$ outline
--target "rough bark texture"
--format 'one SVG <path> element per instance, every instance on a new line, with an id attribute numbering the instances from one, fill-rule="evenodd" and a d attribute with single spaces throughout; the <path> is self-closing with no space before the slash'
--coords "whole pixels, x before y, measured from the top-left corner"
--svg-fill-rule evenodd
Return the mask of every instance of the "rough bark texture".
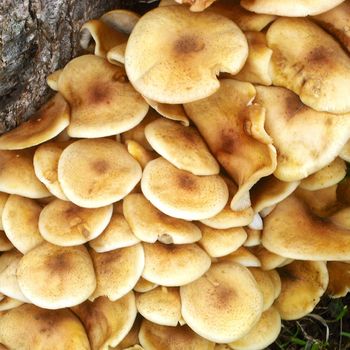
<path id="1" fill-rule="evenodd" d="M 79 29 L 86 20 L 98 17 L 104 12 L 118 7 L 131 8 L 143 11 L 143 6 L 137 3 L 146 1 L 108 0 L 0 0 L 0 133 L 9 130 L 28 118 L 51 94 L 46 84 L 46 78 L 48 74 L 64 66 L 69 60 L 80 52 L 79 43 Z"/>

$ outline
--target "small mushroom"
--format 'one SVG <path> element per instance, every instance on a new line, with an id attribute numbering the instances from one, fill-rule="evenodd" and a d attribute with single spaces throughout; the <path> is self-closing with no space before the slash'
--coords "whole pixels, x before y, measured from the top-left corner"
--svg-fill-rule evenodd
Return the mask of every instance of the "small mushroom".
<path id="1" fill-rule="evenodd" d="M 271 252 L 261 245 L 257 245 L 259 246 L 251 247 L 250 249 L 253 254 L 258 258 L 261 263 L 261 266 L 262 270 L 272 270 L 280 266 L 289 260 L 288 258 L 279 255 Z"/>
<path id="2" fill-rule="evenodd" d="M 123 67 L 122 66 L 125 64 L 125 54 L 126 48 L 127 42 L 120 44 L 111 48 L 107 53 L 106 57 L 108 61 L 112 64 Z"/>
<path id="3" fill-rule="evenodd" d="M 130 34 L 141 16 L 136 13 L 125 9 L 116 9 L 111 11 L 107 12 L 100 17 L 100 20 L 109 26 L 113 28 L 118 31 L 122 32 L 126 34 Z"/>
<path id="4" fill-rule="evenodd" d="M 58 80 L 60 75 L 62 71 L 62 69 L 59 69 L 48 75 L 46 81 L 48 85 L 52 90 L 57 91 L 58 91 Z"/>
<path id="5" fill-rule="evenodd" d="M 261 263 L 259 259 L 245 247 L 240 247 L 234 252 L 220 258 L 219 261 L 238 263 L 239 264 L 248 267 L 261 267 Z"/>
<path id="6" fill-rule="evenodd" d="M 327 294 L 332 298 L 336 298 L 345 297 L 350 290 L 350 262 L 331 262 L 331 261 L 327 263 L 327 267 L 329 276 L 329 282 L 327 290 Z"/>
<path id="7" fill-rule="evenodd" d="M 145 149 L 142 145 L 137 142 L 133 140 L 126 140 L 125 143 L 127 147 L 128 152 L 138 161 L 142 168 L 143 169 L 144 169 L 148 162 L 158 157 L 158 156 L 155 152 Z"/>
<path id="8" fill-rule="evenodd" d="M 141 276 L 134 288 L 134 291 L 140 293 L 145 293 L 154 289 L 158 287 L 158 285 L 152 282 L 148 281 L 142 277 Z"/>
<path id="9" fill-rule="evenodd" d="M 251 247 L 258 246 L 261 242 L 261 236 L 262 232 L 261 230 L 257 230 L 251 229 L 248 227 L 246 227 L 245 230 L 247 234 L 247 238 L 244 244 L 245 247 Z"/>

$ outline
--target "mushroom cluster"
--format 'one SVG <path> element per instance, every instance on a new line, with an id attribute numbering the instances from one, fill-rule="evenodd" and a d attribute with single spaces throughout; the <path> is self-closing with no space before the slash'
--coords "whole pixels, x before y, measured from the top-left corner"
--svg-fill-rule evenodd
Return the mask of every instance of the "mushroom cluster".
<path id="1" fill-rule="evenodd" d="M 281 329 L 281 320 L 295 320 L 310 313 L 325 293 L 335 298 L 345 296 L 350 289 L 350 180 L 346 175 L 350 154 L 350 58 L 349 54 L 350 0 L 291 1 L 265 0 L 216 0 L 164 1 L 141 17 L 127 10 L 114 10 L 84 24 L 81 30 L 81 46 L 88 51 L 48 77 L 47 83 L 57 93 L 29 120 L 0 138 L 0 349 L 178 350 L 263 349 L 275 341 Z"/>

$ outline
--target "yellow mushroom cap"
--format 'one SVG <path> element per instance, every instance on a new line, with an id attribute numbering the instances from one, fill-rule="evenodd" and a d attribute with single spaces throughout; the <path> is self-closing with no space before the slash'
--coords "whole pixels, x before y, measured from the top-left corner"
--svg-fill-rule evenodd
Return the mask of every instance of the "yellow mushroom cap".
<path id="1" fill-rule="evenodd" d="M 283 320 L 294 320 L 303 317 L 312 311 L 326 290 L 328 283 L 328 272 L 325 262 L 313 261 L 295 261 L 290 264 L 278 270 L 281 279 L 282 285 L 281 293 L 275 302 L 275 306 L 279 312 Z"/>
<path id="2" fill-rule="evenodd" d="M 261 245 L 259 245 L 251 248 L 250 249 L 253 253 L 260 261 L 262 270 L 272 270 L 280 266 L 290 259 L 287 258 L 271 252 Z"/>
<path id="3" fill-rule="evenodd" d="M 269 28 L 266 35 L 268 45 L 273 51 L 270 68 L 273 85 L 285 87 L 297 93 L 304 104 L 318 111 L 334 113 L 350 113 L 350 102 L 347 97 L 346 87 L 350 85 L 350 58 L 335 39 L 310 20 L 302 18 L 279 18 Z"/>
<path id="4" fill-rule="evenodd" d="M 42 209 L 38 203 L 31 199 L 15 195 L 10 195 L 4 207 L 2 218 L 4 229 L 7 237 L 11 242 L 21 253 L 25 254 L 35 247 L 44 242 L 44 240 L 39 231 L 38 223 L 41 210 Z"/>
<path id="5" fill-rule="evenodd" d="M 219 261 L 227 262 L 231 262 L 240 264 L 244 266 L 251 267 L 260 267 L 261 265 L 260 260 L 252 253 L 246 248 L 245 247 L 241 247 L 234 251 L 234 252 L 220 258 Z"/>
<path id="6" fill-rule="evenodd" d="M 167 6 L 157 8 L 144 15 L 135 26 L 129 38 L 126 50 L 125 63 L 126 72 L 130 81 L 139 92 L 146 97 L 159 102 L 174 104 L 190 102 L 209 96 L 219 88 L 220 84 L 216 76 L 220 72 L 237 73 L 242 67 L 248 55 L 248 47 L 246 39 L 238 26 L 228 19 L 222 16 L 208 12 L 196 14 L 181 6 Z M 156 35 L 159 40 L 153 40 Z"/>
<path id="7" fill-rule="evenodd" d="M 25 296 L 34 304 L 41 307 L 49 309 L 56 309 L 73 306 L 82 303 L 92 294 L 96 287 L 96 281 L 95 274 L 92 262 L 87 250 L 84 246 L 72 247 L 60 247 L 45 242 L 33 249 L 22 257 L 17 269 L 17 277 L 20 288 Z"/>
<path id="8" fill-rule="evenodd" d="M 327 289 L 327 294 L 332 298 L 345 297 L 350 290 L 350 262 L 327 262 L 327 266 L 329 277 L 329 283 Z"/>
<path id="9" fill-rule="evenodd" d="M 151 282 L 164 286 L 180 286 L 192 282 L 204 274 L 209 268 L 211 264 L 211 259 L 197 244 L 175 245 L 167 245 L 157 242 L 152 244 L 147 243 L 143 243 L 145 255 L 145 266 L 142 277 Z"/>
<path id="10" fill-rule="evenodd" d="M 0 150 L 14 150 L 28 148 L 37 145 L 53 138 L 69 125 L 69 117 L 70 119 L 69 107 L 67 103 L 64 99 L 61 94 L 57 94 L 52 98 L 46 104 L 27 121 L 16 128 L 0 136 Z"/>
<path id="11" fill-rule="evenodd" d="M 247 237 L 245 230 L 241 227 L 225 229 L 216 229 L 197 222 L 197 225 L 200 229 L 202 233 L 202 237 L 200 241 L 199 240 L 199 245 L 202 246 L 211 257 L 219 257 L 227 255 L 231 253 L 241 247 L 245 241 Z"/>
<path id="12" fill-rule="evenodd" d="M 122 298 L 116 301 L 111 301 L 106 297 L 101 297 L 92 302 L 88 301 L 73 308 L 72 310 L 79 318 L 85 327 L 90 341 L 91 350 L 109 350 L 109 347 L 115 347 L 124 339 L 131 329 L 136 318 L 137 312 L 134 293 L 130 292 Z"/>
<path id="13" fill-rule="evenodd" d="M 274 176 L 283 181 L 296 181 L 302 179 L 326 166 L 338 155 L 350 136 L 350 114 L 344 114 L 336 115 L 324 112 L 318 112 L 306 106 L 300 101 L 299 97 L 292 92 L 286 89 L 278 87 L 268 87 L 256 86 L 257 94 L 256 101 L 266 108 L 266 122 L 265 126 L 267 131 L 272 138 L 278 153 L 277 160 L 277 166 Z M 318 142 L 314 142 L 317 138 Z"/>
<path id="14" fill-rule="evenodd" d="M 140 241 L 133 233 L 128 223 L 122 214 L 115 211 L 114 212 L 108 225 L 104 231 L 96 238 L 90 241 L 89 240 L 89 244 L 96 252 L 101 253 L 109 251 L 120 248 L 131 246 L 136 244 Z"/>
<path id="15" fill-rule="evenodd" d="M 169 327 L 155 324 L 147 320 L 143 320 L 139 335 L 141 345 L 147 350 L 157 350 L 161 349 L 174 350 L 193 349 L 200 350 L 213 350 L 215 345 L 215 344 L 203 338 L 194 332 L 187 326 Z"/>
<path id="16" fill-rule="evenodd" d="M 90 250 L 90 254 L 94 265 L 96 276 L 97 286 L 94 292 L 89 299 L 92 301 L 101 296 L 107 296 L 110 300 L 114 301 L 119 299 L 125 295 L 133 289 L 142 274 L 145 264 L 144 252 L 142 246 L 139 242 L 138 244 L 128 247 L 118 249 L 102 253 L 98 253 L 93 250 Z"/>
<path id="17" fill-rule="evenodd" d="M 301 200 L 294 196 L 290 196 L 282 202 L 278 204 L 271 214 L 265 218 L 262 240 L 262 244 L 270 251 L 288 258 L 304 260 L 345 260 L 350 259 L 350 231 L 339 227 L 329 221 L 319 217 L 311 212 Z"/>
<path id="18" fill-rule="evenodd" d="M 59 310 L 45 310 L 29 304 L 25 304 L 0 315 L 0 342 L 10 349 L 44 349 L 67 350 L 90 350 L 90 344 L 84 328 L 78 318 L 69 309 Z"/>
<path id="19" fill-rule="evenodd" d="M 201 220 L 215 215 L 221 211 L 226 205 L 228 198 L 228 189 L 223 179 L 219 175 L 201 176 L 197 176 L 183 170 L 178 169 L 166 160 L 160 157 L 148 163 L 144 170 L 141 182 L 142 191 L 145 196 L 154 206 L 167 215 L 187 220 Z"/>
<path id="20" fill-rule="evenodd" d="M 162 156 L 179 169 L 188 171 L 195 175 L 214 175 L 219 173 L 220 169 L 219 165 L 208 149 L 204 141 L 196 129 L 192 127 L 187 127 L 172 121 L 164 119 L 159 119 L 148 124 L 145 129 L 145 135 L 148 141 L 156 152 Z"/>
<path id="21" fill-rule="evenodd" d="M 48 75 L 46 81 L 48 85 L 52 90 L 57 91 L 58 91 L 58 80 L 60 75 L 62 71 L 62 69 L 58 69 L 60 70 L 57 70 Z"/>
<path id="22" fill-rule="evenodd" d="M 88 208 L 82 208 L 70 202 L 59 200 L 61 199 L 56 199 L 44 207 L 40 214 L 39 221 L 39 229 L 41 234 L 46 241 L 61 246 L 71 246 L 83 244 L 99 236 L 107 226 L 109 224 L 113 210 L 113 206 L 109 205 L 104 207 L 90 209 Z"/>
<path id="23" fill-rule="evenodd" d="M 140 294 L 136 296 L 136 303 L 138 311 L 143 317 L 152 322 L 161 325 L 167 326 L 171 326 L 176 327 L 181 317 L 181 305 L 180 296 L 179 292 L 177 288 L 158 287 L 150 291 Z"/>
<path id="24" fill-rule="evenodd" d="M 262 231 L 260 230 L 251 229 L 248 227 L 246 227 L 245 230 L 247 234 L 247 239 L 244 244 L 245 247 L 253 247 L 259 245 L 261 241 L 261 237 Z"/>
<path id="25" fill-rule="evenodd" d="M 282 286 L 280 277 L 277 271 L 277 270 L 273 269 L 275 270 L 270 270 L 266 271 L 270 277 L 271 281 L 273 282 L 275 293 L 274 297 L 275 299 L 280 295 Z M 290 263 L 292 262 L 291 260 Z"/>
<path id="26" fill-rule="evenodd" d="M 13 309 L 18 307 L 19 306 L 23 304 L 24 303 L 16 299 L 8 297 L 5 296 L 0 302 L 0 311 L 5 311 Z"/>
<path id="27" fill-rule="evenodd" d="M 7 237 L 5 233 L 5 232 L 0 230 L 0 252 L 3 252 L 8 251 L 14 248 L 13 244 L 11 242 Z"/>
<path id="28" fill-rule="evenodd" d="M 133 158 L 121 144 L 109 139 L 83 139 L 75 142 L 68 146 L 63 152 L 60 158 L 58 168 L 58 178 L 65 195 L 74 203 L 82 207 L 93 208 L 104 206 L 110 204 L 123 198 L 134 188 L 141 178 L 142 172 L 141 168 L 137 161 Z"/>
<path id="29" fill-rule="evenodd" d="M 279 313 L 275 307 L 272 307 L 267 310 L 263 312 L 259 321 L 247 335 L 236 341 L 229 344 L 230 348 L 234 350 L 261 350 L 265 349 L 274 342 L 277 338 L 280 332 L 281 328 L 281 318 Z"/>
<path id="30" fill-rule="evenodd" d="M 223 343 L 231 342 L 236 340 L 247 334 L 258 321 L 262 312 L 263 300 L 262 295 L 256 282 L 248 269 L 238 264 L 227 262 L 213 264 L 204 276 L 189 284 L 180 287 L 180 291 L 182 307 L 182 315 L 187 324 L 198 334 L 212 341 Z"/>
<path id="31" fill-rule="evenodd" d="M 182 244 L 193 243 L 199 240 L 202 236 L 200 229 L 195 224 L 181 219 L 177 219 L 162 213 L 155 207 L 141 194 L 135 194 L 129 194 L 123 201 L 123 209 L 125 217 L 129 224 L 133 233 L 142 241 L 152 243 L 159 241 L 166 244 Z"/>
<path id="32" fill-rule="evenodd" d="M 158 157 L 157 153 L 146 149 L 140 144 L 137 142 L 133 140 L 126 140 L 125 142 L 128 151 L 132 156 L 134 158 L 138 161 L 142 168 L 143 169 L 144 169 L 148 162 Z"/>
<path id="33" fill-rule="evenodd" d="M 4 151 L 0 150 L 0 191 L 12 194 L 16 194 L 30 198 L 40 198 L 47 197 L 51 195 L 44 185 L 38 180 L 35 174 L 33 164 L 33 150 Z"/>
<path id="34" fill-rule="evenodd" d="M 137 13 L 128 10 L 122 9 L 117 9 L 107 12 L 100 17 L 100 20 L 116 30 L 128 34 L 130 34 L 138 21 L 140 17 Z"/>
<path id="35" fill-rule="evenodd" d="M 154 289 L 159 286 L 158 285 L 152 282 L 148 281 L 142 277 L 141 276 L 134 288 L 134 292 L 135 291 L 139 293 L 144 293 Z"/>
<path id="36" fill-rule="evenodd" d="M 141 95 L 136 92 L 126 78 L 123 68 L 111 64 L 103 58 L 91 55 L 85 55 L 76 58 L 69 62 L 62 71 L 58 83 L 59 90 L 69 103 L 71 107 L 71 122 L 68 128 L 68 134 L 72 137 L 82 137 L 93 138 L 114 135 L 123 132 L 132 128 L 142 121 L 148 110 L 148 105 L 144 100 Z"/>

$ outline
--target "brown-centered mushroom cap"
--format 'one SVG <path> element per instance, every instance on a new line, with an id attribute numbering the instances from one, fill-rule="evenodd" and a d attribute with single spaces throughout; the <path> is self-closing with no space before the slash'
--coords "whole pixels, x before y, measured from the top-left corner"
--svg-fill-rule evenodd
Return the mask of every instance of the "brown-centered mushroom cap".
<path id="1" fill-rule="evenodd" d="M 144 170 L 141 182 L 142 191 L 145 196 L 154 206 L 167 215 L 187 220 L 201 220 L 215 215 L 221 211 L 227 203 L 228 197 L 228 190 L 224 181 L 219 175 L 201 176 L 197 176 L 183 170 L 178 169 L 166 160 L 160 157 L 148 163 Z"/>
<path id="2" fill-rule="evenodd" d="M 249 267 L 260 267 L 261 265 L 260 260 L 252 253 L 246 248 L 244 247 L 240 247 L 234 252 L 220 258 L 219 257 L 219 261 L 228 262 L 238 263 L 238 264 Z"/>
<path id="3" fill-rule="evenodd" d="M 82 207 L 93 208 L 104 206 L 110 204 L 123 198 L 134 188 L 141 178 L 142 173 L 141 168 L 137 161 L 128 153 L 124 146 L 117 142 L 109 139 L 85 139 L 77 141 L 65 148 L 60 158 L 58 168 L 58 178 L 65 195 L 74 203 Z"/>
<path id="4" fill-rule="evenodd" d="M 60 76 L 58 83 L 59 90 L 69 103 L 71 108 L 71 122 L 68 128 L 68 134 L 72 137 L 82 137 L 93 138 L 114 135 L 123 132 L 132 128 L 142 121 L 148 110 L 148 105 L 144 100 L 141 95 L 136 92 L 127 80 L 123 68 L 111 64 L 102 58 L 92 55 L 85 55 L 76 58 L 69 62 L 64 68 Z"/>
<path id="5" fill-rule="evenodd" d="M 142 276 L 147 280 L 162 286 L 178 286 L 187 284 L 197 279 L 205 273 L 209 268 L 211 264 L 211 259 L 197 244 L 175 245 L 167 245 L 157 242 L 152 244 L 147 243 L 143 243 L 145 255 L 145 266 Z"/>
<path id="6" fill-rule="evenodd" d="M 72 247 L 61 247 L 45 242 L 33 249 L 22 257 L 17 269 L 17 277 L 20 288 L 24 295 L 34 304 L 43 308 L 52 309 L 57 309 L 77 305 L 83 302 L 92 294 L 96 287 L 96 281 L 95 274 L 92 262 L 87 250 L 84 246 Z"/>
<path id="7" fill-rule="evenodd" d="M 128 34 L 130 34 L 141 16 L 136 13 L 125 9 L 116 9 L 105 13 L 100 17 L 100 20 L 116 30 Z"/>
<path id="8" fill-rule="evenodd" d="M 60 75 L 62 71 L 62 69 L 58 69 L 60 70 L 57 70 L 48 75 L 46 81 L 48 85 L 52 90 L 57 91 L 58 91 L 58 80 Z"/>
<path id="9" fill-rule="evenodd" d="M 133 233 L 142 241 L 152 243 L 159 241 L 166 244 L 182 244 L 193 243 L 199 240 L 202 236 L 200 229 L 193 223 L 180 219 L 174 218 L 163 213 L 155 207 L 141 194 L 135 194 L 131 194 L 124 198 L 123 203 L 123 209 L 125 217 L 129 224 Z"/>
<path id="10" fill-rule="evenodd" d="M 126 72 L 131 83 L 142 95 L 153 100 L 164 103 L 176 104 L 194 101 L 211 95 L 219 88 L 220 84 L 216 76 L 220 72 L 237 73 L 242 67 L 248 55 L 248 47 L 246 39 L 238 26 L 225 17 L 209 12 L 195 14 L 190 12 L 187 8 L 180 6 L 167 6 L 154 9 L 143 16 L 135 26 L 129 38 L 126 50 L 125 63 Z"/>
<path id="11" fill-rule="evenodd" d="M 39 231 L 38 222 L 40 213 L 42 209 L 38 203 L 31 199 L 15 195 L 10 195 L 5 205 L 2 216 L 2 220 L 5 232 L 7 237 L 11 242 L 21 253 L 25 254 L 35 247 L 44 242 L 44 240 Z"/>
<path id="12" fill-rule="evenodd" d="M 336 298 L 345 297 L 350 290 L 350 262 L 333 262 L 329 261 L 331 262 L 327 262 L 327 266 L 329 277 L 329 283 L 327 289 L 327 294 L 332 298 Z"/>

